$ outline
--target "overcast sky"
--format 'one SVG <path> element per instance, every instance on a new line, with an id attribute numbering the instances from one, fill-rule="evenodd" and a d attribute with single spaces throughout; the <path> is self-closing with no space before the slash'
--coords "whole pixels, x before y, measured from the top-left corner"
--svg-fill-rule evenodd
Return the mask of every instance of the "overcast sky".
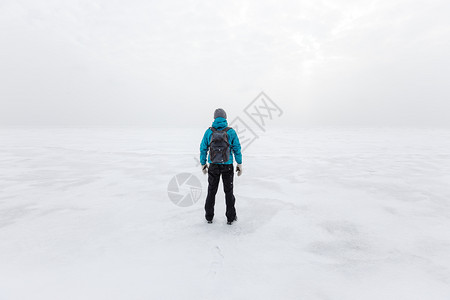
<path id="1" fill-rule="evenodd" d="M 391 0 L 370 1 L 366 0 L 256 1 L 209 1 L 90 0 L 86 1 L 34 0 L 0 0 L 0 125 L 23 125 L 88 126 L 92 125 L 201 126 L 209 125 L 215 108 L 223 107 L 230 117 L 237 116 L 263 90 L 285 111 L 278 121 L 279 125 L 302 126 L 354 125 L 359 126 L 450 126 L 450 2 L 445 0 L 423 1 Z"/>

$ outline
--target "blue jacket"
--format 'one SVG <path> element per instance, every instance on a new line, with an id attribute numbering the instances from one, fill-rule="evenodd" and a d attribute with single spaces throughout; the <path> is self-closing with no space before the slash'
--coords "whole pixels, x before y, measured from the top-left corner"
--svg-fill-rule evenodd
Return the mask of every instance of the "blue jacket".
<path id="1" fill-rule="evenodd" d="M 233 164 L 233 153 L 237 163 L 241 165 L 242 161 L 241 146 L 237 134 L 234 129 L 231 128 L 227 133 L 228 135 L 228 141 L 230 145 L 230 157 L 228 161 L 222 164 Z M 208 156 L 208 162 L 211 163 L 210 155 L 208 153 L 212 132 L 211 128 L 208 128 L 205 133 L 201 142 L 200 147 L 200 161 L 203 166 L 206 162 L 207 154 Z M 222 130 L 228 126 L 227 120 L 221 117 L 217 117 L 214 121 L 212 125 L 215 129 Z"/>

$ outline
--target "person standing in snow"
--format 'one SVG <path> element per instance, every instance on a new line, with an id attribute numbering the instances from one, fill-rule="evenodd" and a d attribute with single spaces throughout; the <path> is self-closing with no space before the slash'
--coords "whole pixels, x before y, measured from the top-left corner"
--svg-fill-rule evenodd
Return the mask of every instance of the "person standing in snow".
<path id="1" fill-rule="evenodd" d="M 202 172 L 208 175 L 208 192 L 205 204 L 205 217 L 208 223 L 212 223 L 214 215 L 215 196 L 219 185 L 220 176 L 222 176 L 223 185 L 225 194 L 227 224 L 231 225 L 233 221 L 237 220 L 235 205 L 235 198 L 233 192 L 233 179 L 234 175 L 233 154 L 237 163 L 236 170 L 238 176 L 242 175 L 242 161 L 241 146 L 237 134 L 234 129 L 228 127 L 226 112 L 223 109 L 219 108 L 214 111 L 214 121 L 211 127 L 206 130 L 200 145 L 200 160 Z M 208 155 L 208 165 L 206 161 Z"/>

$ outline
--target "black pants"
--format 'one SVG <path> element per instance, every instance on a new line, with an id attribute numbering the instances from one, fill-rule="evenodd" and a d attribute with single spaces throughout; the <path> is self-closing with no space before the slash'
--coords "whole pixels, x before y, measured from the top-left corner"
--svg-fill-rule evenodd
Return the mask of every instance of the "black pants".
<path id="1" fill-rule="evenodd" d="M 212 220 L 214 216 L 215 195 L 216 195 L 218 188 L 220 177 L 222 174 L 222 178 L 225 195 L 226 205 L 226 216 L 228 221 L 232 221 L 236 218 L 235 202 L 235 198 L 233 192 L 233 183 L 234 169 L 233 164 L 210 164 L 208 172 L 208 192 L 205 205 L 205 216 L 207 220 Z"/>

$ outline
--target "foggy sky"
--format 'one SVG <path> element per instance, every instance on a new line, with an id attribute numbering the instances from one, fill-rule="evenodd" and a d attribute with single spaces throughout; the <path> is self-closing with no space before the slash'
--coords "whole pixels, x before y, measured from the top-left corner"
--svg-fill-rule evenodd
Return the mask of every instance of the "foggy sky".
<path id="1" fill-rule="evenodd" d="M 354 0 L 296 1 L 195 1 L 191 0 L 165 1 L 116 0 L 62 1 L 0 0 L 0 125 L 47 126 L 119 126 L 126 125 L 163 126 L 207 126 L 211 122 L 214 109 L 222 106 L 230 117 L 238 115 L 263 90 L 285 111 L 276 124 L 294 126 L 324 125 L 379 126 L 450 126 L 450 90 L 449 86 L 450 60 L 450 3 L 444 0 L 428 1 L 389 0 L 379 1 Z"/>

